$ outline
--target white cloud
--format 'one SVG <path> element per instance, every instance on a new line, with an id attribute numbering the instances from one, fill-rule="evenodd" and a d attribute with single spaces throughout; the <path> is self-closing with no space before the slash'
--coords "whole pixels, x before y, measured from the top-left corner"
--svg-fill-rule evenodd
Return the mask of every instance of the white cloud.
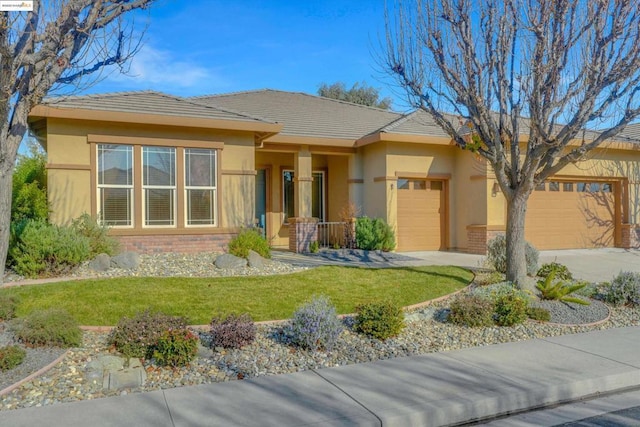
<path id="1" fill-rule="evenodd" d="M 127 74 L 116 72 L 109 75 L 108 79 L 117 82 L 129 85 L 134 84 L 142 89 L 172 90 L 187 89 L 196 89 L 200 87 L 215 85 L 224 85 L 224 80 L 212 70 L 192 61 L 177 58 L 173 52 L 154 48 L 146 44 L 131 60 Z"/>

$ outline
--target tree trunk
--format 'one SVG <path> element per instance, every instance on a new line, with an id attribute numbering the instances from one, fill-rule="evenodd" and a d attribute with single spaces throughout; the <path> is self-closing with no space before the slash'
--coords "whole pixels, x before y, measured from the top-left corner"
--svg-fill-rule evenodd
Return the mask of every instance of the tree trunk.
<path id="1" fill-rule="evenodd" d="M 14 163 L 11 158 L 4 157 L 4 159 L 0 158 L 0 284 L 4 283 L 5 266 L 8 250 L 10 233 L 11 215 L 12 191 L 12 179 Z"/>
<path id="2" fill-rule="evenodd" d="M 517 284 L 521 288 L 526 287 L 527 283 L 526 279 L 527 273 L 525 251 L 525 220 L 528 196 L 526 195 L 517 193 L 512 199 L 507 202 L 506 244 L 507 267 L 506 278 L 507 280 Z"/>

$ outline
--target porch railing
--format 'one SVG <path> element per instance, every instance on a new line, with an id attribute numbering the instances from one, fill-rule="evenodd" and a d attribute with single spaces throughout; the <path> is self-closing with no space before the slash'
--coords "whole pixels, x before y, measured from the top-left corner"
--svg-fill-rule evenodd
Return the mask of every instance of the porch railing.
<path id="1" fill-rule="evenodd" d="M 319 247 L 330 248 L 345 248 L 345 241 L 347 237 L 347 227 L 351 227 L 354 225 L 344 222 L 319 222 L 317 234 Z"/>

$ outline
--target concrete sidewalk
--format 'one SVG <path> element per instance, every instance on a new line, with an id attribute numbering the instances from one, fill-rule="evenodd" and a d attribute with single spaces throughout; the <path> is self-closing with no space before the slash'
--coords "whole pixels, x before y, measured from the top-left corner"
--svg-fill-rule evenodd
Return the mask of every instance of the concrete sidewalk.
<path id="1" fill-rule="evenodd" d="M 0 426 L 22 426 L 45 425 L 49 427 L 92 426 L 378 426 L 431 426 L 452 425 L 624 389 L 640 386 L 640 327 L 626 327 L 566 336 L 511 343 L 426 355 L 239 381 L 181 388 L 37 408 L 0 412 Z"/>

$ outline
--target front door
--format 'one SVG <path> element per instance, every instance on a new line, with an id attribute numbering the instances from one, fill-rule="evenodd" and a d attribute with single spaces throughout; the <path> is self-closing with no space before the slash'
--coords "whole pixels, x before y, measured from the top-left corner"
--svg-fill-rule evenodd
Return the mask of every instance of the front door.
<path id="1" fill-rule="evenodd" d="M 268 175 L 266 169 L 258 169 L 256 175 L 255 198 L 256 220 L 256 225 L 261 229 L 263 236 L 267 236 L 267 221 L 266 217 L 267 213 L 267 191 L 268 187 L 267 183 Z"/>

